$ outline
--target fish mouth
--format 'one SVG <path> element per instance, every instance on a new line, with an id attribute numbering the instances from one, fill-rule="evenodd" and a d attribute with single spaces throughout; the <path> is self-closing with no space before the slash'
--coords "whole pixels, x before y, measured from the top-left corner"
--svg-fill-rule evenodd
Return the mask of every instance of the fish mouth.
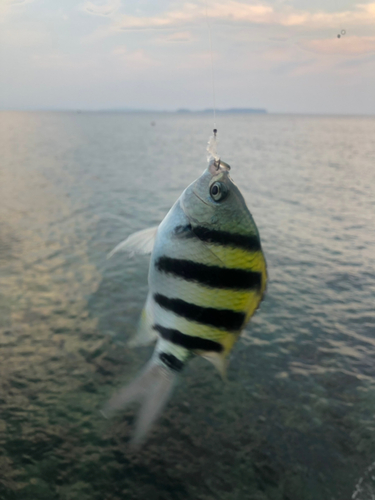
<path id="1" fill-rule="evenodd" d="M 199 224 L 199 221 L 186 211 L 183 200 L 180 200 L 180 205 L 183 211 L 187 216 L 190 220 L 196 224 Z M 193 189 L 192 193 L 202 202 L 211 208 L 211 205 L 200 197 Z"/>
<path id="2" fill-rule="evenodd" d="M 208 206 L 210 206 L 211 208 L 211 206 L 208 202 L 204 200 L 193 190 L 193 194 L 201 201 Z"/>

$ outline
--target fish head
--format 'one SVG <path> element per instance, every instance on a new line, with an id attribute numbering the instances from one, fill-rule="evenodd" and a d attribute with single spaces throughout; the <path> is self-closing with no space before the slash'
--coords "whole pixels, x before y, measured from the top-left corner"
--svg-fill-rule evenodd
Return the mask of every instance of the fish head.
<path id="1" fill-rule="evenodd" d="M 244 234 L 253 234 L 258 232 L 250 212 L 240 191 L 231 178 L 229 174 L 231 167 L 221 160 L 212 160 L 207 168 L 200 177 L 185 190 L 181 197 L 181 205 L 185 214 L 189 219 L 193 226 L 200 225 L 223 231 L 228 231 L 232 232 L 236 230 Z"/>

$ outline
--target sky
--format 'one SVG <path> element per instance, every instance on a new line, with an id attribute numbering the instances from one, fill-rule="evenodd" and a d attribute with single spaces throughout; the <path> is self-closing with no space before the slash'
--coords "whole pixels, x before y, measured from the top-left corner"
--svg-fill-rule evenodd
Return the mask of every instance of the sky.
<path id="1" fill-rule="evenodd" d="M 0 109 L 62 109 L 97 110 L 126 108 L 131 109 L 174 110 L 179 108 L 204 109 L 213 107 L 212 59 L 214 70 L 216 105 L 219 109 L 237 107 L 265 108 L 273 113 L 375 114 L 375 1 L 335 0 L 178 0 L 0 0 Z M 341 30 L 347 31 L 340 39 L 336 37 Z M 212 42 L 212 53 L 210 49 L 210 31 Z"/>

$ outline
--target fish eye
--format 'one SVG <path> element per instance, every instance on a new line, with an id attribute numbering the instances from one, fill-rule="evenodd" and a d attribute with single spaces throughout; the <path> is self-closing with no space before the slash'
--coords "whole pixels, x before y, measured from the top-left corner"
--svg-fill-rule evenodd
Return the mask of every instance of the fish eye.
<path id="1" fill-rule="evenodd" d="M 228 190 L 224 183 L 218 182 L 216 182 L 211 185 L 210 190 L 210 194 L 213 200 L 217 202 L 221 201 L 227 196 L 228 192 Z"/>

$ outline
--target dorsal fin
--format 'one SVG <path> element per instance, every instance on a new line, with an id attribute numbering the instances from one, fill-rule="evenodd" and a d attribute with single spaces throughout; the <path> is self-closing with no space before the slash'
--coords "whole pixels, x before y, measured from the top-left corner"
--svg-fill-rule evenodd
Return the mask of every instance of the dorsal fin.
<path id="1" fill-rule="evenodd" d="M 138 254 L 148 254 L 152 252 L 158 228 L 158 226 L 145 229 L 132 234 L 122 242 L 120 243 L 109 253 L 107 258 L 111 257 L 116 253 L 120 251 L 128 251 L 131 255 Z"/>

